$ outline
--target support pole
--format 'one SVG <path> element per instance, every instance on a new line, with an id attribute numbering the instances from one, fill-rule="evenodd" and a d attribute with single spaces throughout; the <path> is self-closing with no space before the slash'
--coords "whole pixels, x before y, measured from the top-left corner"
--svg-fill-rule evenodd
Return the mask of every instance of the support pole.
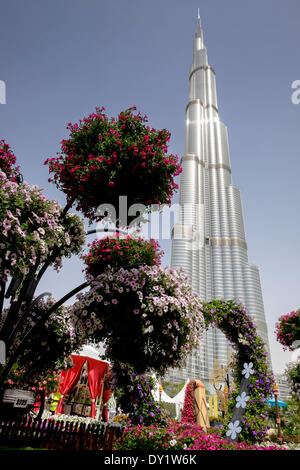
<path id="1" fill-rule="evenodd" d="M 280 423 L 281 423 L 280 418 L 278 402 L 278 386 L 276 382 L 274 384 L 274 393 L 276 412 L 276 421 L 278 432 L 278 441 L 281 443 L 283 440 L 281 432 L 281 428 Z"/>

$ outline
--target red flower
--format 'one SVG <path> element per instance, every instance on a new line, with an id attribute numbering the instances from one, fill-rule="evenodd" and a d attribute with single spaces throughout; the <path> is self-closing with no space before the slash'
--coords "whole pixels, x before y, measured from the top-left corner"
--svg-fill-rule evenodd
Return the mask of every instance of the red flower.
<path id="1" fill-rule="evenodd" d="M 166 156 L 167 146 L 170 134 L 167 130 L 157 130 L 145 125 L 147 118 L 139 113 L 134 115 L 134 106 L 120 113 L 117 119 L 109 119 L 103 113 L 102 109 L 97 108 L 95 112 L 73 125 L 69 122 L 70 137 L 62 141 L 61 146 L 62 154 L 57 158 L 48 159 L 45 163 L 49 165 L 49 171 L 55 174 L 52 180 L 58 188 L 66 192 L 68 203 L 75 199 L 76 205 L 88 219 L 99 221 L 97 210 L 98 205 L 106 202 L 118 208 L 120 194 L 127 195 L 128 206 L 138 203 L 147 206 L 150 200 L 162 205 L 170 201 L 176 186 L 173 179 L 182 170 L 177 161 L 177 156 L 172 155 Z M 89 184 L 82 191 L 80 182 L 89 180 Z M 107 185 L 114 186 L 114 191 L 106 192 Z M 139 156 L 144 161 L 138 165 Z M 142 169 L 147 169 L 147 179 L 145 173 Z"/>

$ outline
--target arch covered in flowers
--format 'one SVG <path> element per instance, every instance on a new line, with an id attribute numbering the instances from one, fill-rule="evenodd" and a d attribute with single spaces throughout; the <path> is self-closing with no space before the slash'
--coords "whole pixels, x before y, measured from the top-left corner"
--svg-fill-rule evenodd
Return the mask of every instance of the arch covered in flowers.
<path id="1" fill-rule="evenodd" d="M 231 393 L 228 405 L 228 416 L 222 432 L 232 440 L 241 440 L 245 442 L 256 442 L 264 438 L 267 431 L 266 420 L 269 408 L 266 402 L 272 394 L 273 376 L 269 369 L 264 342 L 258 335 L 254 324 L 245 307 L 233 301 L 214 300 L 204 304 L 198 296 L 192 293 L 186 274 L 181 270 L 162 268 L 159 264 L 158 246 L 141 240 L 107 238 L 93 244 L 88 254 L 84 258 L 86 265 L 86 277 L 90 290 L 77 296 L 77 302 L 70 308 L 77 336 L 87 336 L 95 341 L 104 341 L 106 346 L 106 356 L 116 365 L 121 361 L 132 366 L 137 374 L 153 370 L 162 375 L 171 367 L 180 367 L 185 358 L 200 341 L 205 328 L 216 327 L 224 333 L 235 351 L 235 362 L 234 379 L 238 387 Z M 98 264 L 108 253 L 110 257 L 106 270 L 98 274 Z M 121 249 L 114 250 L 114 244 L 126 243 Z M 134 268 L 138 256 L 139 261 L 147 263 Z"/>
<path id="2" fill-rule="evenodd" d="M 203 304 L 202 312 L 205 320 L 206 327 L 216 327 L 222 331 L 231 344 L 235 352 L 234 379 L 237 386 L 230 396 L 228 406 L 228 415 L 222 431 L 224 437 L 249 443 L 261 441 L 267 435 L 267 419 L 269 407 L 267 400 L 272 395 L 274 378 L 267 360 L 267 354 L 263 340 L 258 335 L 255 326 L 245 307 L 233 301 L 214 300 Z M 240 420 L 232 420 L 238 409 Z"/>

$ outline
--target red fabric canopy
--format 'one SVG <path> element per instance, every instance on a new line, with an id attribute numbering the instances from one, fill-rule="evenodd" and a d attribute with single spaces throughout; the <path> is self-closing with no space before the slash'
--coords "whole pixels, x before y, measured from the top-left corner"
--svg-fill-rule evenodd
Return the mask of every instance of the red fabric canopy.
<path id="1" fill-rule="evenodd" d="M 98 360 L 91 358 L 87 358 L 88 368 L 88 381 L 90 393 L 92 398 L 91 417 L 95 419 L 96 411 L 95 404 L 96 398 L 100 396 L 102 391 L 104 379 L 109 367 L 108 363 L 102 362 Z"/>
<path id="2" fill-rule="evenodd" d="M 92 400 L 91 413 L 91 417 L 95 419 L 96 411 L 95 403 L 97 398 L 102 395 L 102 401 L 104 405 L 104 413 L 105 421 L 108 420 L 106 405 L 110 395 L 110 390 L 103 389 L 105 376 L 109 370 L 109 364 L 99 360 L 84 356 L 72 355 L 74 366 L 70 369 L 66 371 L 61 371 L 61 379 L 59 385 L 59 391 L 61 394 L 55 413 L 56 414 L 63 412 L 63 398 L 73 390 L 77 384 L 80 377 L 81 371 L 84 364 L 87 360 L 88 370 L 88 382 L 90 393 Z"/>
<path id="3" fill-rule="evenodd" d="M 71 355 L 74 365 L 71 369 L 65 371 L 61 371 L 61 380 L 59 384 L 59 391 L 61 395 L 56 409 L 54 414 L 63 413 L 63 400 L 64 396 L 72 391 L 76 385 L 80 377 L 81 371 L 84 364 L 86 360 L 86 357 L 75 355 Z"/>

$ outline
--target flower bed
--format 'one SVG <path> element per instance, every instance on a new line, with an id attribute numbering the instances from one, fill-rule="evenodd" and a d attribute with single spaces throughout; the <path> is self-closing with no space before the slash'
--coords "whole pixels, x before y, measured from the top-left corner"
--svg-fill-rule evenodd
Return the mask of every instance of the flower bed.
<path id="1" fill-rule="evenodd" d="M 204 433 L 201 427 L 195 424 L 183 424 L 172 422 L 166 427 L 159 427 L 152 425 L 147 427 L 141 425 L 135 426 L 131 426 L 125 429 L 123 442 L 119 442 L 114 449 L 119 450 L 140 450 L 151 451 L 156 450 L 160 451 L 175 450 L 205 450 L 209 451 L 222 450 L 276 450 L 287 449 L 287 447 L 281 447 L 271 444 L 267 446 L 261 445 L 250 445 L 242 442 L 238 443 L 234 443 L 221 437 L 218 433 L 214 432 L 208 434 Z"/>
<path id="2" fill-rule="evenodd" d="M 74 415 L 69 415 L 61 413 L 56 414 L 50 413 L 52 412 L 45 410 L 47 411 L 44 411 L 41 418 L 42 420 L 46 419 L 52 421 L 52 420 L 56 421 L 60 421 L 66 423 L 70 423 L 101 424 L 105 424 L 100 420 L 89 417 L 85 417 Z"/>

